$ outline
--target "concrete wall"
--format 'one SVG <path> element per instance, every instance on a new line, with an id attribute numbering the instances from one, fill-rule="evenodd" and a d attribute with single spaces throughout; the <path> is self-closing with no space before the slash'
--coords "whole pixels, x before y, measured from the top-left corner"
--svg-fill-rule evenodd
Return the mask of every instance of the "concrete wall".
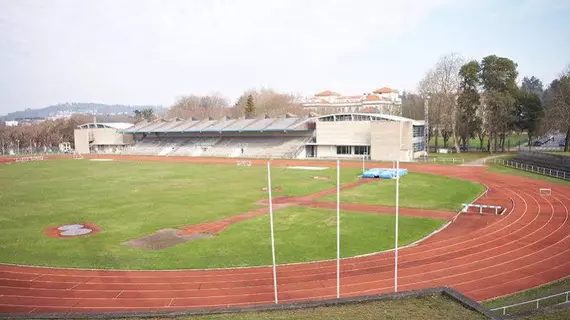
<path id="1" fill-rule="evenodd" d="M 367 121 L 339 121 L 337 122 L 316 122 L 316 141 L 318 144 L 335 145 L 333 146 L 342 145 L 370 145 L 370 126 L 371 122 Z M 336 147 L 334 153 L 336 156 Z"/>
<path id="2" fill-rule="evenodd" d="M 386 161 L 399 159 L 401 161 L 413 161 L 413 152 L 412 137 L 413 135 L 412 122 L 371 122 L 370 128 L 371 142 L 371 160 L 382 161 Z M 401 131 L 401 143 L 399 139 Z"/>
<path id="3" fill-rule="evenodd" d="M 74 148 L 76 152 L 83 154 L 89 153 L 89 130 L 74 129 Z"/>

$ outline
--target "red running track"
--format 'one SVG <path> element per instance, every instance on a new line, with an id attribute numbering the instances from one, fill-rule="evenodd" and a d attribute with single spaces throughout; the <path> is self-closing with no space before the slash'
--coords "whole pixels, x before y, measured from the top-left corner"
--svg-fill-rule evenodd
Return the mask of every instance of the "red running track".
<path id="1" fill-rule="evenodd" d="M 411 172 L 426 172 L 461 178 L 484 183 L 489 189 L 487 196 L 480 199 L 480 203 L 501 201 L 508 209 L 503 216 L 468 214 L 459 216 L 448 228 L 415 246 L 399 250 L 399 291 L 441 286 L 449 286 L 476 300 L 483 300 L 516 292 L 570 276 L 570 227 L 569 223 L 570 187 L 520 177 L 486 173 L 484 168 L 476 167 L 421 166 L 407 165 Z M 47 268 L 5 265 L 0 265 L 0 313 L 37 314 L 41 313 L 163 311 L 267 305 L 273 303 L 272 270 L 269 266 L 235 269 L 162 271 L 117 271 Z M 277 266 L 279 299 L 281 303 L 336 298 L 336 277 L 334 260 Z M 341 265 L 341 298 L 393 292 L 393 253 L 385 252 L 367 256 L 344 259 Z M 119 157 L 124 160 L 166 160 L 170 161 L 231 163 L 229 159 L 202 159 L 143 157 L 137 158 Z M 552 188 L 552 197 L 540 197 L 538 191 L 540 187 Z M 295 161 L 294 164 L 335 165 L 327 162 Z M 274 165 L 288 165 L 290 161 L 274 160 Z M 360 167 L 359 163 L 347 163 L 343 166 Z"/>

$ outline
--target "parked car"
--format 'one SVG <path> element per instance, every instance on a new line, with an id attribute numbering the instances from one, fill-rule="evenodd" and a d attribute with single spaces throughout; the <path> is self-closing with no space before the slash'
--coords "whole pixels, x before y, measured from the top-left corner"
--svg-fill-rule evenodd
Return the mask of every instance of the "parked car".
<path id="1" fill-rule="evenodd" d="M 560 139 L 559 145 L 560 147 L 564 147 L 565 145 L 566 139 L 562 139 L 561 141 Z"/>

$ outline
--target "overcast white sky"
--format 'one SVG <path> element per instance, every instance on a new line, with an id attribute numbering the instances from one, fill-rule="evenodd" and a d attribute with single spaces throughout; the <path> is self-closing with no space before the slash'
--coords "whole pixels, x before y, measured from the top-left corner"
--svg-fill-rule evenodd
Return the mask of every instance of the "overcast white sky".
<path id="1" fill-rule="evenodd" d="M 345 94 L 359 94 L 387 85 L 402 90 L 413 90 L 422 76 L 443 53 L 458 52 L 471 59 L 493 54 L 510 57 L 518 63 L 521 76 L 536 75 L 547 85 L 570 61 L 570 0 L 475 1 L 419 0 L 322 1 L 318 0 L 245 0 L 235 1 L 213 0 L 0 0 L 0 114 L 27 108 L 38 108 L 61 102 L 93 102 L 127 104 L 159 104 L 168 106 L 180 95 L 218 92 L 233 100 L 243 91 L 255 87 L 268 87 L 280 91 L 309 95 L 328 88 Z"/>

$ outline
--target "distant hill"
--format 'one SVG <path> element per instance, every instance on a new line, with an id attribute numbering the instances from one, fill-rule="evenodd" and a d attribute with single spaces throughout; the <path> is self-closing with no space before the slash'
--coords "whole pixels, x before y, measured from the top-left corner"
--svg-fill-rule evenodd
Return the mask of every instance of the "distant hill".
<path id="1" fill-rule="evenodd" d="M 95 103 L 63 103 L 39 109 L 27 109 L 23 111 L 18 111 L 9 113 L 2 117 L 5 120 L 14 120 L 20 118 L 35 118 L 60 117 L 72 114 L 77 114 L 101 116 L 132 116 L 135 110 L 138 110 L 146 108 L 152 108 L 155 110 L 155 114 L 160 115 L 166 112 L 168 110 L 161 106 L 154 106 L 150 105 L 144 106 L 114 105 L 110 105 Z"/>

